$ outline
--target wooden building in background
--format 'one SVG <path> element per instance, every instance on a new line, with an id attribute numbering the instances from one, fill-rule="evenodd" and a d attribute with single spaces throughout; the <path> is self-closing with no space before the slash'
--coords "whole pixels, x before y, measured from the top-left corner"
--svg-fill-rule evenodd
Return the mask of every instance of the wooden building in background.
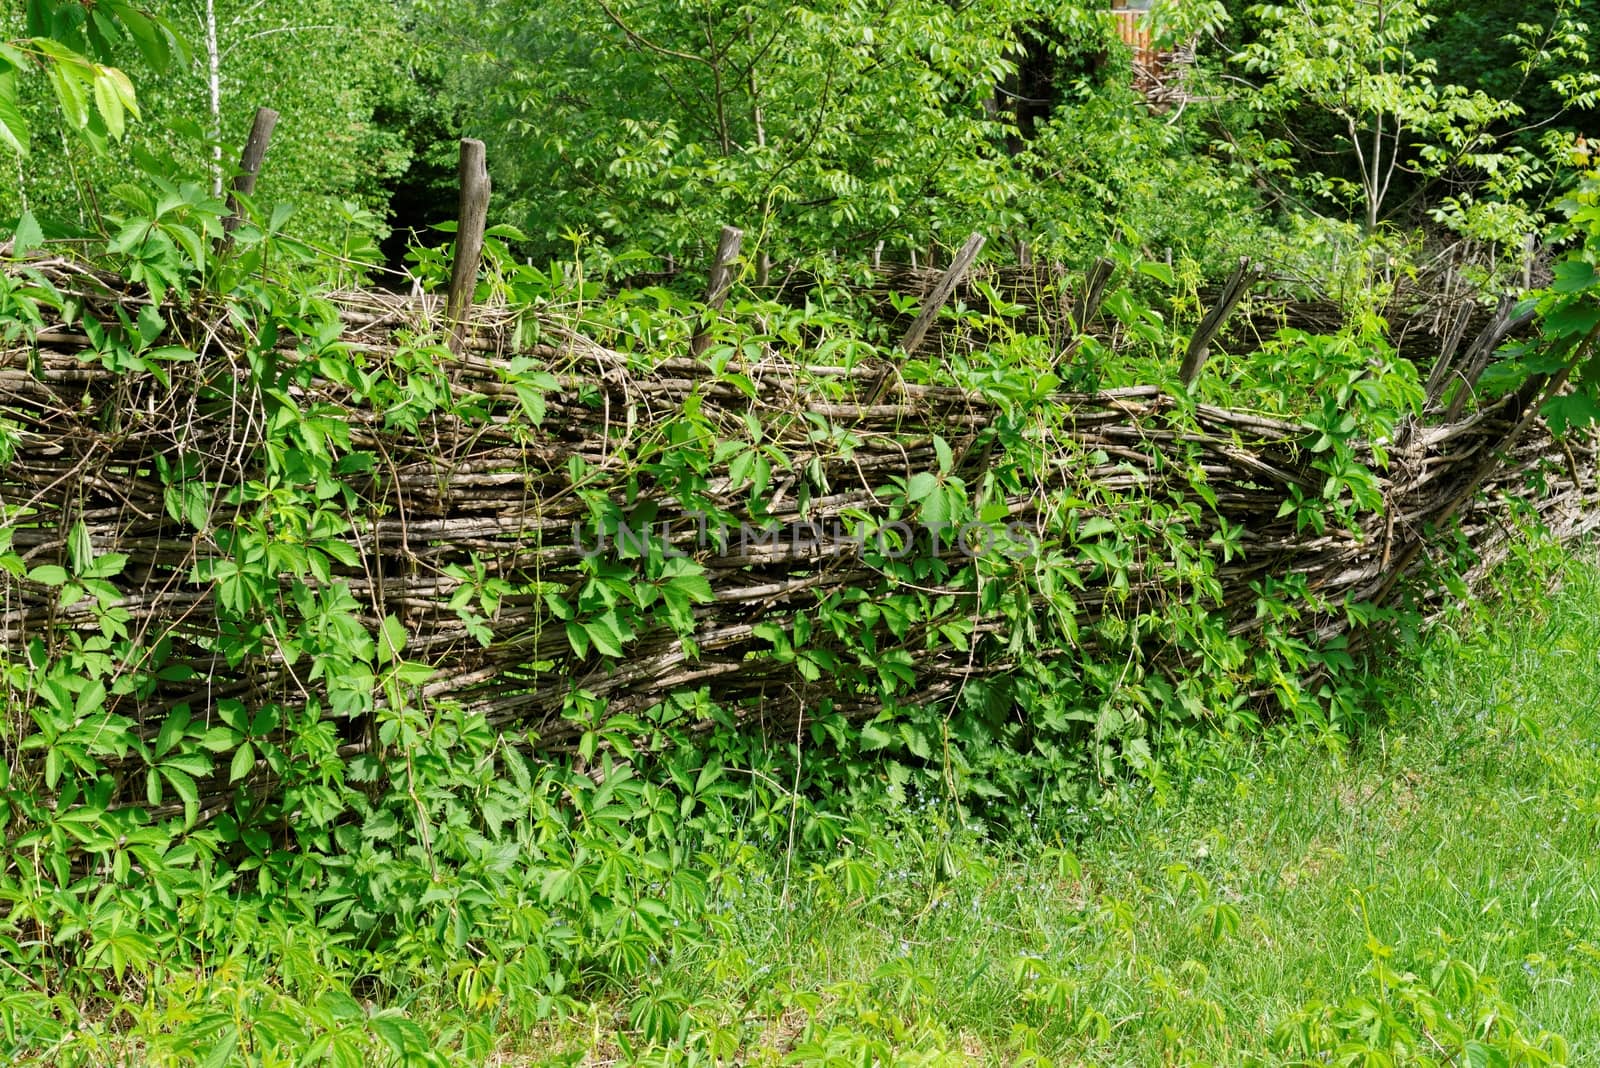
<path id="1" fill-rule="evenodd" d="M 1159 49 L 1153 43 L 1149 18 L 1152 0 L 1112 0 L 1113 13 L 1116 19 L 1119 37 L 1131 49 L 1134 75 L 1134 88 L 1145 96 L 1155 108 L 1162 110 L 1184 100 L 1182 73 L 1193 57 L 1192 47 L 1176 51 Z"/>

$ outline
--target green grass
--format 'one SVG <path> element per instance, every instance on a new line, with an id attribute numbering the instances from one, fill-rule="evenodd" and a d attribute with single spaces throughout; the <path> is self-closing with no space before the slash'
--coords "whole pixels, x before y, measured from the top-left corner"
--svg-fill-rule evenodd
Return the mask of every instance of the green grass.
<path id="1" fill-rule="evenodd" d="M 938 812 L 898 814 L 899 831 L 856 857 L 793 870 L 753 857 L 705 946 L 664 965 L 652 981 L 597 1004 L 591 1018 L 538 1037 L 592 1063 L 620 1058 L 703 1064 L 712 1055 L 753 1063 L 1022 1063 L 1034 1058 L 1069 1064 L 1448 1064 L 1587 1063 L 1600 1043 L 1600 570 L 1572 562 L 1551 599 L 1506 609 L 1467 636 L 1436 629 L 1420 659 L 1398 672 L 1390 715 L 1353 744 L 1282 726 L 1252 739 L 1194 738 L 1167 747 L 1161 775 L 1109 794 L 1074 841 L 1009 848 L 938 830 Z"/>
<path id="2" fill-rule="evenodd" d="M 373 855 L 374 869 L 411 863 L 415 883 L 447 904 L 430 911 L 405 902 L 412 883 L 392 883 L 385 899 L 412 924 L 376 950 L 325 928 L 303 894 L 191 895 L 179 939 L 202 938 L 208 952 L 113 971 L 62 970 L 85 983 L 53 992 L 0 952 L 0 1035 L 17 1063 L 301 1066 L 536 1064 L 918 1064 L 1495 1066 L 1594 1063 L 1600 1044 L 1600 566 L 1571 560 L 1548 598 L 1532 582 L 1498 609 L 1433 631 L 1413 659 L 1394 659 L 1383 716 L 1354 737 L 1288 724 L 1241 737 L 1183 729 L 1162 740 L 1147 778 L 1108 786 L 1090 810 L 1043 812 L 1030 840 L 999 841 L 947 825 L 948 805 L 859 810 L 837 852 L 818 858 L 715 834 L 674 867 L 640 831 L 644 818 L 530 838 L 548 851 L 571 841 L 573 856 L 515 857 L 520 881 L 474 865 L 471 848 L 452 854 L 454 869 L 429 875 L 415 848 Z M 460 790 L 455 819 L 493 801 L 519 824 L 557 818 L 534 786 L 524 807 L 486 770 L 488 787 Z M 695 871 L 692 906 L 647 910 L 665 894 L 665 872 Z M 129 921 L 116 914 L 93 945 L 131 945 Z M 659 937 L 623 941 L 631 916 L 650 913 Z M 584 890 L 545 893 L 570 868 L 587 879 Z M 550 937 L 518 948 L 516 923 L 538 924 Z M 567 952 L 582 968 L 554 969 L 538 953 Z M 649 804 L 677 810 L 682 799 L 662 788 Z M 451 941 L 456 917 L 471 918 L 470 938 Z M 52 942 L 63 955 L 86 944 L 80 935 Z"/>

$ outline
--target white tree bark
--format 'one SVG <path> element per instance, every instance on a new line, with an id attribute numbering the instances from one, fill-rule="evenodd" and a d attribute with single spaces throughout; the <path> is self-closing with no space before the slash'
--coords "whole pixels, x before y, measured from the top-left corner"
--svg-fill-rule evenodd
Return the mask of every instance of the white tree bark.
<path id="1" fill-rule="evenodd" d="M 222 195 L 223 187 L 221 133 L 221 96 L 220 73 L 221 57 L 218 45 L 217 24 L 214 0 L 205 0 L 204 28 L 207 56 L 210 128 L 208 132 L 212 145 L 212 195 L 218 197 Z"/>

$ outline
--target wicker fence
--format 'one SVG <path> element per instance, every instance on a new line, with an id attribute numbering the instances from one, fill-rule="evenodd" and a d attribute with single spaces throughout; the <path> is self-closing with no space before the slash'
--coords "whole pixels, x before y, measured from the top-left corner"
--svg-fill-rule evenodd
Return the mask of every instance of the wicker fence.
<path id="1" fill-rule="evenodd" d="M 510 311 L 477 308 L 446 366 L 450 391 L 476 400 L 476 415 L 434 416 L 417 432 L 386 427 L 385 414 L 321 379 L 296 389 L 298 405 L 324 405 L 352 429 L 350 447 L 381 457 L 349 512 L 348 561 L 336 569 L 373 628 L 393 613 L 411 635 L 407 652 L 437 669 L 424 692 L 486 713 L 494 725 L 531 731 L 551 751 L 572 745 L 577 727 L 561 715 L 575 685 L 607 700 L 614 711 L 638 711 L 687 690 L 769 725 L 790 723 L 825 696 L 856 716 L 878 707 L 868 693 L 838 691 L 772 656 L 760 624 L 788 625 L 830 589 L 882 589 L 884 578 L 840 532 L 879 508 L 882 487 L 936 466 L 934 434 L 956 445 L 955 472 L 975 483 L 999 458 L 978 444 L 1001 414 L 994 404 L 961 388 L 885 383 L 881 370 L 768 360 L 720 368 L 687 351 L 645 359 L 607 349 L 553 321 L 543 322 L 537 343 L 515 352 Z M 1424 557 L 1430 536 L 1454 519 L 1486 563 L 1504 543 L 1513 506 L 1537 514 L 1557 536 L 1575 537 L 1600 524 L 1593 439 L 1553 440 L 1531 413 L 1526 392 L 1467 413 L 1443 405 L 1441 383 L 1482 363 L 1484 345 L 1526 324 L 1489 315 L 1474 345 L 1460 331 L 1433 370 L 1429 416 L 1402 428 L 1380 472 L 1385 508 L 1365 516 L 1359 530 L 1310 535 L 1277 510 L 1297 485 L 1315 494 L 1307 427 L 1205 405 L 1177 420 L 1178 400 L 1154 387 L 1053 397 L 1052 477 L 1008 500 L 1010 521 L 1047 531 L 1051 484 L 1150 496 L 1183 491 L 1183 471 L 1199 463 L 1217 500 L 1191 538 L 1201 547 L 1222 520 L 1243 529 L 1243 556 L 1220 567 L 1220 612 L 1241 635 L 1257 625 L 1251 584 L 1265 576 L 1303 575 L 1327 599 L 1389 600 Z M 0 415 L 21 437 L 0 478 L 0 504 L 18 521 L 13 542 L 30 567 L 65 560 L 68 528 L 84 522 L 97 552 L 127 553 L 123 604 L 148 645 L 164 638 L 199 677 L 117 697 L 118 710 L 153 730 L 180 701 L 206 716 L 222 699 L 293 702 L 300 685 L 280 656 L 268 651 L 243 664 L 223 664 L 207 651 L 215 631 L 214 584 L 191 580 L 198 561 L 224 556 L 217 534 L 230 523 L 225 491 L 260 475 L 261 405 L 241 367 L 242 327 L 225 319 L 204 324 L 196 362 L 174 365 L 174 379 L 107 370 L 84 355 L 91 343 L 80 326 L 51 325 L 0 351 Z M 579 456 L 595 485 L 624 493 L 616 460 L 628 443 L 677 418 L 692 393 L 709 417 L 738 435 L 749 411 L 812 483 L 804 512 L 794 482 L 773 486 L 762 521 L 784 534 L 712 546 L 678 500 L 658 486 L 651 523 L 706 568 L 715 600 L 695 609 L 692 656 L 674 632 L 640 634 L 621 660 L 577 655 L 537 592 L 574 583 L 585 547 L 573 532 L 587 516 L 568 464 Z M 347 349 L 380 364 L 443 315 L 442 301 L 350 291 L 335 296 Z M 973 676 L 1008 672 L 1000 619 L 978 615 L 976 653 L 910 639 L 916 682 L 905 702 L 941 701 Z M 51 589 L 0 573 L 0 638 L 11 651 L 93 626 L 87 603 L 62 608 Z M 81 298 L 89 319 L 136 315 L 147 298 L 120 280 L 63 258 L 26 264 L 26 270 Z M 483 646 L 449 602 L 461 585 L 446 566 L 471 566 L 512 583 Z M 506 374 L 513 358 L 531 359 L 558 377 L 541 424 L 525 417 Z M 163 474 L 180 466 L 211 494 L 201 512 L 168 509 Z M 1114 598 L 1101 572 L 1084 564 L 1079 610 L 1087 624 Z M 1297 624 L 1310 639 L 1325 640 L 1346 627 L 1341 615 L 1318 615 Z M 722 472 L 720 504 L 736 514 L 747 502 Z M 1135 594 L 1174 596 L 1136 566 Z M 303 360 L 305 348 L 286 338 L 280 359 Z M 747 377 L 753 396 L 727 382 L 729 371 Z"/>

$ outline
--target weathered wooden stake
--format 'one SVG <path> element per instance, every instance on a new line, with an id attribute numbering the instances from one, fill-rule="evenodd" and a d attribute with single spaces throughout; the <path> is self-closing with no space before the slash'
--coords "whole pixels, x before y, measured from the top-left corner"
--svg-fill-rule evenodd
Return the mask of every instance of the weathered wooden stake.
<path id="1" fill-rule="evenodd" d="M 487 170 L 484 142 L 464 137 L 460 143 L 458 175 L 459 187 L 458 221 L 451 278 L 447 298 L 446 316 L 450 326 L 449 349 L 458 355 L 465 342 L 485 233 L 491 183 Z"/>
<path id="2" fill-rule="evenodd" d="M 1450 323 L 1442 340 L 1439 354 L 1432 367 L 1425 388 L 1425 408 L 1431 409 L 1438 404 L 1450 381 L 1452 366 L 1475 307 L 1475 302 L 1469 298 L 1458 301 L 1451 315 Z"/>
<path id="3" fill-rule="evenodd" d="M 1097 314 L 1108 284 L 1115 270 L 1114 262 L 1101 256 L 1094 262 L 1086 273 L 1083 288 L 1077 299 L 1073 301 L 1069 312 L 1072 334 L 1065 341 L 1054 365 L 1058 368 L 1075 353 L 1089 324 Z"/>
<path id="4" fill-rule="evenodd" d="M 704 302 L 712 311 L 720 311 L 731 288 L 734 277 L 732 268 L 741 251 L 743 233 L 741 229 L 725 225 L 721 231 L 709 273 L 708 285 Z M 703 329 L 696 333 L 691 342 L 691 353 L 696 356 L 701 355 L 710 344 L 710 335 Z"/>
<path id="5" fill-rule="evenodd" d="M 924 303 L 922 310 L 901 341 L 901 349 L 908 355 L 914 354 L 924 342 L 927 334 L 941 310 L 963 278 L 986 243 L 986 237 L 975 232 L 969 237 Z"/>
<path id="6" fill-rule="evenodd" d="M 271 108 L 261 107 L 256 110 L 251 129 L 241 155 L 238 174 L 232 179 L 227 204 L 228 214 L 223 223 L 225 232 L 232 233 L 242 222 L 241 207 L 238 197 L 242 195 L 247 197 L 253 194 L 258 175 L 280 114 Z"/>
<path id="7" fill-rule="evenodd" d="M 1532 308 L 1514 317 L 1515 301 L 1510 295 L 1503 296 L 1496 312 L 1482 332 L 1471 344 L 1441 391 L 1441 397 L 1450 392 L 1449 384 L 1457 384 L 1445 413 L 1445 421 L 1450 424 L 1461 418 L 1478 380 L 1486 369 L 1494 353 L 1507 337 L 1527 326 L 1537 316 Z"/>
<path id="8" fill-rule="evenodd" d="M 1225 285 L 1217 303 L 1210 310 L 1192 336 L 1179 372 L 1181 382 L 1186 388 L 1194 382 L 1209 354 L 1211 344 L 1223 328 L 1240 301 L 1258 279 L 1260 272 L 1247 258 L 1242 257 L 1236 270 Z"/>
<path id="9" fill-rule="evenodd" d="M 938 315 L 986 243 L 986 237 L 975 232 L 967 240 L 925 300 L 921 311 L 903 338 L 900 347 L 904 355 L 912 355 L 920 348 Z M 878 405 L 897 374 L 894 364 L 887 364 L 866 393 L 863 402 L 866 406 Z"/>
<path id="10" fill-rule="evenodd" d="M 1085 333 L 1090 323 L 1098 313 L 1108 283 L 1114 272 L 1115 263 L 1109 259 L 1102 257 L 1097 259 L 1086 273 L 1084 288 L 1079 298 L 1074 304 L 1072 314 L 1074 331 L 1079 334 Z"/>

